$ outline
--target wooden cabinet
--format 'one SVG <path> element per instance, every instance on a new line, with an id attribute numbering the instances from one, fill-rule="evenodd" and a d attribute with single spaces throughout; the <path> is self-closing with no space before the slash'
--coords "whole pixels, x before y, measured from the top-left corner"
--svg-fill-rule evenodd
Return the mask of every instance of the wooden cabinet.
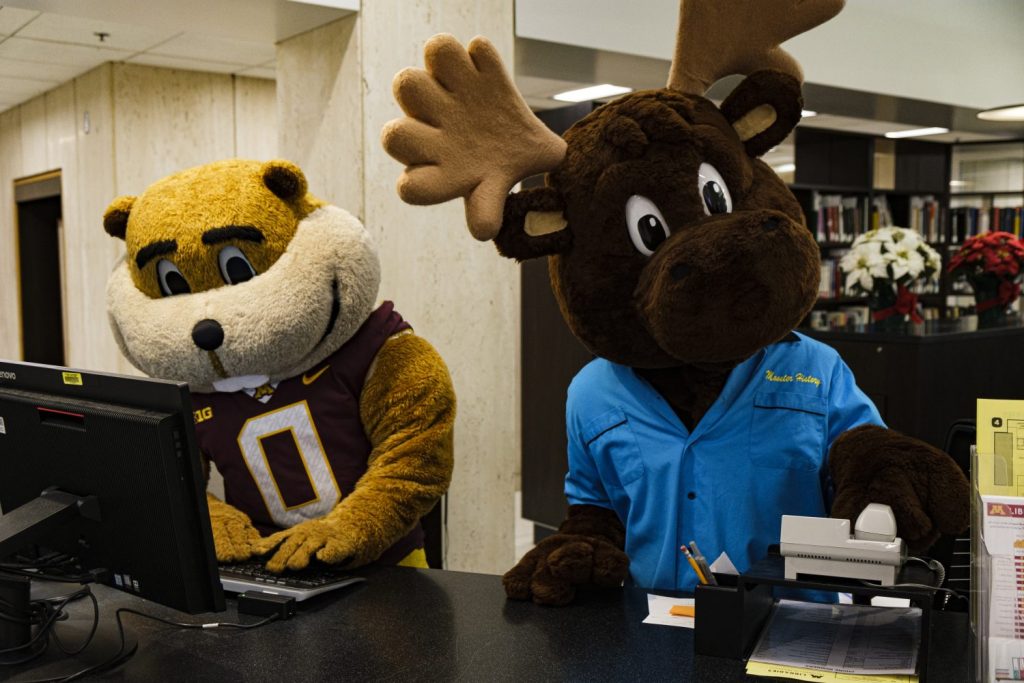
<path id="1" fill-rule="evenodd" d="M 875 403 L 887 425 L 891 428 L 942 448 L 948 427 L 959 418 L 974 418 L 977 398 L 1024 398 L 1024 326 L 1016 320 L 1004 327 L 966 332 L 961 321 L 945 321 L 910 328 L 917 331 L 904 334 L 802 330 L 806 334 L 835 348 L 853 372 L 859 386 Z"/>

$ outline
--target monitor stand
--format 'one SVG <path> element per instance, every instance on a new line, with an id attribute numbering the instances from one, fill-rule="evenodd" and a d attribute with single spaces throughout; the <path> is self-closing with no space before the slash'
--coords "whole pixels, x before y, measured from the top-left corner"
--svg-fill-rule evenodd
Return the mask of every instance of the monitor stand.
<path id="1" fill-rule="evenodd" d="M 59 528 L 80 517 L 100 521 L 99 504 L 95 496 L 81 497 L 53 488 L 42 491 L 39 497 L 0 516 L 0 558 L 6 557 L 37 541 L 42 540 Z M 0 574 L 0 599 L 8 609 L 28 615 L 30 588 L 30 578 L 25 576 Z M 23 646 L 31 640 L 31 625 L 0 618 L 0 661 L 17 661 L 30 653 L 17 651 L 3 654 L 4 650 Z"/>

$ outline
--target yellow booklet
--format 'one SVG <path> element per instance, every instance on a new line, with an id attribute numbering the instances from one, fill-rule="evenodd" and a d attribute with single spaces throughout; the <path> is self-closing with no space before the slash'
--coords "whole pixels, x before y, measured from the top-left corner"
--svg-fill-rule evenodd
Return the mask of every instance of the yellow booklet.
<path id="1" fill-rule="evenodd" d="M 774 677 L 825 683 L 845 683 L 849 682 L 878 683 L 917 683 L 918 677 L 914 675 L 899 675 L 889 674 L 873 675 L 840 673 L 776 664 L 748 661 L 746 668 L 746 674 L 754 676 Z"/>
<path id="2" fill-rule="evenodd" d="M 977 465 L 978 488 L 981 495 L 1019 497 L 1024 496 L 1024 400 L 977 399 L 976 449 L 978 458 Z"/>

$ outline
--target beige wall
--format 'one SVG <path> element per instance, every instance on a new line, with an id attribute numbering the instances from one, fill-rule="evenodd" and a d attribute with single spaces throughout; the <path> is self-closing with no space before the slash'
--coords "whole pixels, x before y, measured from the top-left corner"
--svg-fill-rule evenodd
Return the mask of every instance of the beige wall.
<path id="1" fill-rule="evenodd" d="M 423 43 L 434 33 L 451 32 L 464 41 L 483 33 L 496 43 L 508 64 L 512 64 L 513 4 L 503 0 L 363 0 L 361 13 L 279 44 L 277 62 L 281 154 L 306 169 L 312 191 L 358 214 L 376 239 L 382 258 L 381 298 L 391 299 L 416 330 L 437 347 L 451 369 L 459 404 L 456 432 L 455 473 L 449 496 L 448 568 L 486 572 L 504 572 L 514 561 L 514 474 L 519 454 L 519 273 L 517 265 L 498 257 L 492 245 L 478 243 L 468 235 L 461 201 L 430 208 L 405 206 L 393 190 L 401 167 L 383 152 L 378 137 L 385 122 L 401 114 L 391 95 L 391 77 L 404 66 L 422 66 Z"/>
<path id="2" fill-rule="evenodd" d="M 13 182 L 18 178 L 53 170 L 61 170 L 65 261 L 64 274 L 67 364 L 88 369 L 126 372 L 133 371 L 122 357 L 108 329 L 105 308 L 105 287 L 108 274 L 121 253 L 120 243 L 103 233 L 101 218 L 106 207 L 116 195 L 139 193 L 150 183 L 177 169 L 231 156 L 276 157 L 276 93 L 273 81 L 123 64 L 106 64 L 18 107 L 0 114 L 0 357 L 21 358 L 15 237 Z"/>

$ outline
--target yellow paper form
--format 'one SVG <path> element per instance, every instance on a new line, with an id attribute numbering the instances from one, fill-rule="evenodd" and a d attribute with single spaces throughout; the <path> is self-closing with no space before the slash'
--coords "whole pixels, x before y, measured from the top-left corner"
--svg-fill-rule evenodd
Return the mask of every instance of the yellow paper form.
<path id="1" fill-rule="evenodd" d="M 783 665 L 749 661 L 746 667 L 746 673 L 753 676 L 775 677 L 829 683 L 833 682 L 846 683 L 916 683 L 919 679 L 914 675 L 867 675 L 840 673 Z"/>
<path id="2" fill-rule="evenodd" d="M 1024 400 L 977 399 L 976 447 L 978 459 L 978 489 L 982 496 L 1006 496 L 1019 497 L 1024 496 Z"/>

